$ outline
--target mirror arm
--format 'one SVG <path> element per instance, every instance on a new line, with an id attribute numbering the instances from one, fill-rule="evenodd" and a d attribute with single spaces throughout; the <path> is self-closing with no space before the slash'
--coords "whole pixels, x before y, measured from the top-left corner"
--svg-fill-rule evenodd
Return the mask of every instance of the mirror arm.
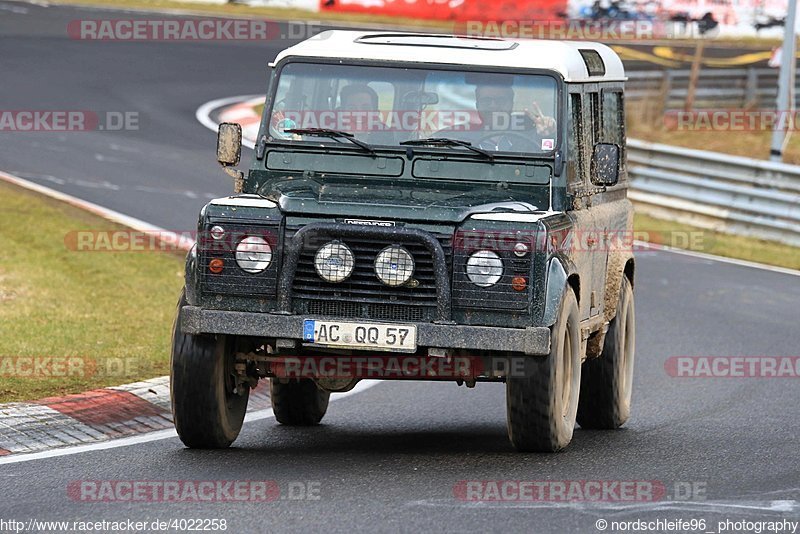
<path id="1" fill-rule="evenodd" d="M 223 170 L 230 176 L 234 179 L 234 193 L 240 193 L 243 191 L 244 181 L 244 173 L 240 170 L 234 168 L 230 166 L 223 165 Z"/>
<path id="2" fill-rule="evenodd" d="M 264 158 L 266 150 L 267 136 L 263 134 L 256 144 L 256 159 L 261 160 Z"/>
<path id="3" fill-rule="evenodd" d="M 560 150 L 555 153 L 554 158 L 554 168 L 553 172 L 554 176 L 558 177 L 562 175 L 564 166 L 563 154 Z"/>

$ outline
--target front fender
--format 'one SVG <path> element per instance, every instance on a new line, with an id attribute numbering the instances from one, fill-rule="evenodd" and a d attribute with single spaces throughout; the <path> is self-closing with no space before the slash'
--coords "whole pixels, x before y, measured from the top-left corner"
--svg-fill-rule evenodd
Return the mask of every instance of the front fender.
<path id="1" fill-rule="evenodd" d="M 187 254 L 185 264 L 185 297 L 188 304 L 193 305 L 198 305 L 198 300 L 197 294 L 199 287 L 199 283 L 197 269 L 197 254 L 196 249 L 197 245 L 195 243 Z"/>
<path id="2" fill-rule="evenodd" d="M 548 267 L 545 297 L 545 307 L 541 325 L 547 327 L 551 326 L 556 322 L 557 316 L 567 283 L 568 275 L 562 264 L 556 257 L 550 259 Z"/>

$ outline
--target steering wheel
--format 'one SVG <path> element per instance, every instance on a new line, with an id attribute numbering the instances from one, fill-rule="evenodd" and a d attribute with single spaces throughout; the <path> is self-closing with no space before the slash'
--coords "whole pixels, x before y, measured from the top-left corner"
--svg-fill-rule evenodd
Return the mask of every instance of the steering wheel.
<path id="1" fill-rule="evenodd" d="M 509 151 L 515 148 L 515 145 L 528 146 L 535 150 L 536 146 L 534 140 L 526 136 L 519 133 L 505 132 L 495 132 L 482 137 L 477 141 L 476 146 L 485 150 L 496 150 Z M 524 152 L 525 149 L 516 148 L 514 151 Z"/>

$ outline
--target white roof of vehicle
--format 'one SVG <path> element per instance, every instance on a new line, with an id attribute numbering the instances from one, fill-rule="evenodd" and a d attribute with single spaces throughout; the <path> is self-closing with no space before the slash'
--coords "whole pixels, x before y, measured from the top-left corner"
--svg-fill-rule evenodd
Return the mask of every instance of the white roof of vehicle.
<path id="1" fill-rule="evenodd" d="M 318 34 L 279 53 L 275 63 L 289 56 L 393 61 L 421 63 L 456 64 L 527 69 L 534 68 L 550 70 L 560 73 L 566 81 L 575 82 L 620 81 L 626 80 L 621 60 L 607 45 L 592 42 L 521 39 L 492 39 L 436 34 L 331 30 Z M 590 75 L 581 52 L 588 50 L 596 52 L 604 62 L 605 74 Z"/>

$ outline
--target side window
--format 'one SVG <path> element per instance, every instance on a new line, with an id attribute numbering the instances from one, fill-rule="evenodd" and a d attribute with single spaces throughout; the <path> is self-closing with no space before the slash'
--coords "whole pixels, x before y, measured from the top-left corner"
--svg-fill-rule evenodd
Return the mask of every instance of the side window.
<path id="1" fill-rule="evenodd" d="M 620 146 L 620 152 L 624 177 L 625 155 L 625 128 L 624 105 L 623 94 L 619 91 L 604 91 L 602 105 L 602 142 L 614 143 Z"/>
<path id="2" fill-rule="evenodd" d="M 592 156 L 594 144 L 598 142 L 600 133 L 600 106 L 599 93 L 596 91 L 585 94 L 584 101 L 585 108 L 582 116 L 583 128 L 580 150 L 582 161 L 582 176 L 583 182 L 587 187 L 591 186 L 589 176 Z"/>
<path id="3" fill-rule="evenodd" d="M 591 125 L 587 129 L 591 132 L 590 145 L 589 151 L 591 152 L 595 143 L 599 142 L 600 138 L 600 130 L 601 126 L 600 113 L 600 107 L 599 94 L 596 92 L 592 92 L 588 94 L 589 104 L 589 110 L 588 119 Z"/>
<path id="4" fill-rule="evenodd" d="M 568 136 L 567 141 L 569 157 L 568 170 L 568 179 L 570 187 L 573 189 L 583 184 L 586 172 L 588 168 L 588 162 L 585 158 L 583 143 L 584 129 L 582 103 L 582 95 L 579 93 L 573 93 L 569 95 L 569 113 Z"/>

